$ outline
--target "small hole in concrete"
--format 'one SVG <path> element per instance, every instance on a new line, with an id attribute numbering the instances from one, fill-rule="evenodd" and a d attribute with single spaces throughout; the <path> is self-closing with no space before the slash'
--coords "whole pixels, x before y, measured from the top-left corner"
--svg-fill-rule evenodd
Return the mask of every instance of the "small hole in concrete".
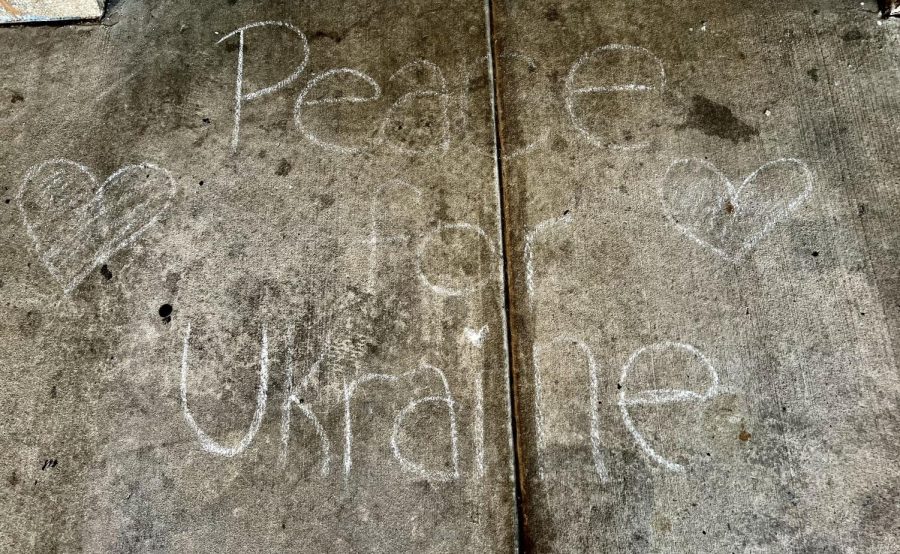
<path id="1" fill-rule="evenodd" d="M 164 304 L 159 308 L 158 313 L 163 319 L 165 323 L 169 323 L 171 320 L 171 315 L 173 311 L 173 307 L 169 304 Z"/>

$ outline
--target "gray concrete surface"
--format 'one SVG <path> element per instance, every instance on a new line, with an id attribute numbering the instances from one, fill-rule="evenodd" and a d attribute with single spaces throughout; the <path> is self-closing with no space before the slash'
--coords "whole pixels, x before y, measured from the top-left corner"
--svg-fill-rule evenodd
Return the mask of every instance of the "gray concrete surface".
<path id="1" fill-rule="evenodd" d="M 898 224 L 900 172 L 896 168 L 898 64 L 897 22 L 879 20 L 875 2 L 718 2 L 682 0 L 635 8 L 634 2 L 496 3 L 494 25 L 500 62 L 501 109 L 507 153 L 533 144 L 531 151 L 503 163 L 511 260 L 514 273 L 512 329 L 519 390 L 518 417 L 528 536 L 539 551 L 662 552 L 896 552 L 900 546 L 900 466 L 898 392 Z M 536 67 L 527 72 L 514 60 L 533 57 Z"/>
<path id="2" fill-rule="evenodd" d="M 0 330 L 3 426 L 0 551 L 270 551 L 301 548 L 323 552 L 510 551 L 516 532 L 497 197 L 490 111 L 488 80 L 473 78 L 462 96 L 461 69 L 486 68 L 487 43 L 483 5 L 427 2 L 298 4 L 116 1 L 100 25 L 7 28 L 0 30 L 2 151 L 0 278 L 5 316 Z M 268 25 L 245 30 L 240 140 L 232 149 L 241 36 L 228 34 L 251 23 L 273 21 L 296 26 Z M 264 331 L 268 355 L 265 409 L 259 391 Z M 315 103 L 324 98 L 375 97 L 369 78 L 380 87 L 376 101 Z M 308 62 L 293 82 L 255 99 L 249 96 L 294 76 L 308 52 Z M 180 382 L 189 324 L 185 400 Z M 307 88 L 297 125 L 294 106 Z M 460 98 L 470 98 L 472 107 L 460 113 Z M 445 124 L 453 116 L 452 141 Z"/>
<path id="3" fill-rule="evenodd" d="M 0 27 L 0 295 L 6 315 L 0 324 L 0 401 L 5 422 L 0 433 L 0 551 L 271 551 L 302 548 L 330 552 L 897 552 L 900 547 L 900 383 L 896 353 L 900 347 L 898 136 L 899 22 L 880 19 L 876 3 L 831 0 L 742 4 L 673 0 L 636 8 L 632 1 L 280 3 L 111 1 L 100 24 Z"/>

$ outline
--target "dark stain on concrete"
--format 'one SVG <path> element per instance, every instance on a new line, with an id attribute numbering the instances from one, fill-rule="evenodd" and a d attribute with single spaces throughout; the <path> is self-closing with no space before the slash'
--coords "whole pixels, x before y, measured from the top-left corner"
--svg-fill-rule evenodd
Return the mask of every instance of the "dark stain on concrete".
<path id="1" fill-rule="evenodd" d="M 738 119 L 727 106 L 717 103 L 701 95 L 694 95 L 692 99 L 692 104 L 688 112 L 685 123 L 678 127 L 679 130 L 686 128 L 695 129 L 700 131 L 707 135 L 728 139 L 735 143 L 748 140 L 752 137 L 758 136 L 759 130 Z"/>
<path id="2" fill-rule="evenodd" d="M 275 171 L 275 175 L 280 176 L 287 176 L 291 172 L 292 168 L 292 164 L 288 160 L 283 158 L 280 161 Z"/>
<path id="3" fill-rule="evenodd" d="M 323 31 L 316 31 L 310 36 L 310 40 L 314 41 L 314 40 L 323 38 L 328 39 L 337 44 L 342 41 L 342 36 L 338 33 Z"/>
<path id="4" fill-rule="evenodd" d="M 864 542 L 868 545 L 877 543 L 878 539 L 895 535 L 900 529 L 900 505 L 897 501 L 900 496 L 900 482 L 894 480 L 890 482 L 877 483 L 856 499 L 855 503 L 859 511 L 859 518 L 865 527 L 873 532 L 874 537 L 864 537 Z"/>
<path id="5" fill-rule="evenodd" d="M 331 207 L 335 203 L 335 199 L 332 195 L 326 194 L 317 194 L 312 196 L 318 206 L 318 209 L 323 210 Z"/>
<path id="6" fill-rule="evenodd" d="M 568 147 L 568 142 L 562 137 L 555 137 L 551 143 L 551 149 L 553 152 L 560 153 L 565 151 Z"/>
<path id="7" fill-rule="evenodd" d="M 841 37 L 843 41 L 847 42 L 851 42 L 863 40 L 867 38 L 865 34 L 861 30 L 857 28 L 853 28 L 846 31 Z"/>
<path id="8" fill-rule="evenodd" d="M 813 82 L 817 82 L 819 81 L 818 70 L 817 68 L 812 68 L 807 71 L 807 74 Z"/>

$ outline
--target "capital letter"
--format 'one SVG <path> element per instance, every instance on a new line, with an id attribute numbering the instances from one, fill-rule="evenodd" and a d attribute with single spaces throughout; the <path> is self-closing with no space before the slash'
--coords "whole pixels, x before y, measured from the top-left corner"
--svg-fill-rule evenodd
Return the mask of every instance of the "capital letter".
<path id="1" fill-rule="evenodd" d="M 298 79 L 304 70 L 309 60 L 309 51 L 308 42 L 303 32 L 293 25 L 288 23 L 272 21 L 251 23 L 224 36 L 215 44 L 219 44 L 235 35 L 239 35 L 238 62 L 236 76 L 234 117 L 234 124 L 231 144 L 232 150 L 236 152 L 239 142 L 242 103 L 271 94 L 289 85 Z M 246 94 L 243 91 L 245 32 L 251 29 L 266 26 L 273 26 L 286 28 L 298 35 L 302 41 L 304 53 L 303 61 L 290 76 L 275 84 Z"/>
<path id="2" fill-rule="evenodd" d="M 196 422 L 189 410 L 187 401 L 188 393 L 187 381 L 188 375 L 189 344 L 191 328 L 189 323 L 184 336 L 181 370 L 181 400 L 184 416 L 188 425 L 196 434 L 204 450 L 211 453 L 227 457 L 232 457 L 243 451 L 252 441 L 259 429 L 266 409 L 268 376 L 268 343 L 266 326 L 263 324 L 261 342 L 259 384 L 257 394 L 257 407 L 251 424 L 246 434 L 236 446 L 226 447 L 216 442 L 203 431 Z"/>

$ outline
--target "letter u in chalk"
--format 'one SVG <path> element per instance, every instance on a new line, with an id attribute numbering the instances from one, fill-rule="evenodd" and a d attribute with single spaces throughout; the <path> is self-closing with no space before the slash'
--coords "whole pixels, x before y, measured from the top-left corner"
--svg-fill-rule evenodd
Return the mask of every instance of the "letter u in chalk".
<path id="1" fill-rule="evenodd" d="M 242 452 L 251 443 L 259 429 L 265 412 L 267 400 L 268 372 L 268 341 L 266 324 L 263 325 L 261 338 L 259 383 L 257 393 L 257 406 L 251 423 L 247 432 L 237 445 L 230 447 L 223 446 L 207 435 L 198 425 L 190 412 L 187 399 L 188 395 L 188 389 L 187 384 L 188 374 L 191 326 L 189 322 L 184 337 L 182 357 L 180 383 L 181 401 L 185 419 L 188 425 L 196 434 L 204 450 L 221 456 L 232 457 Z"/>

